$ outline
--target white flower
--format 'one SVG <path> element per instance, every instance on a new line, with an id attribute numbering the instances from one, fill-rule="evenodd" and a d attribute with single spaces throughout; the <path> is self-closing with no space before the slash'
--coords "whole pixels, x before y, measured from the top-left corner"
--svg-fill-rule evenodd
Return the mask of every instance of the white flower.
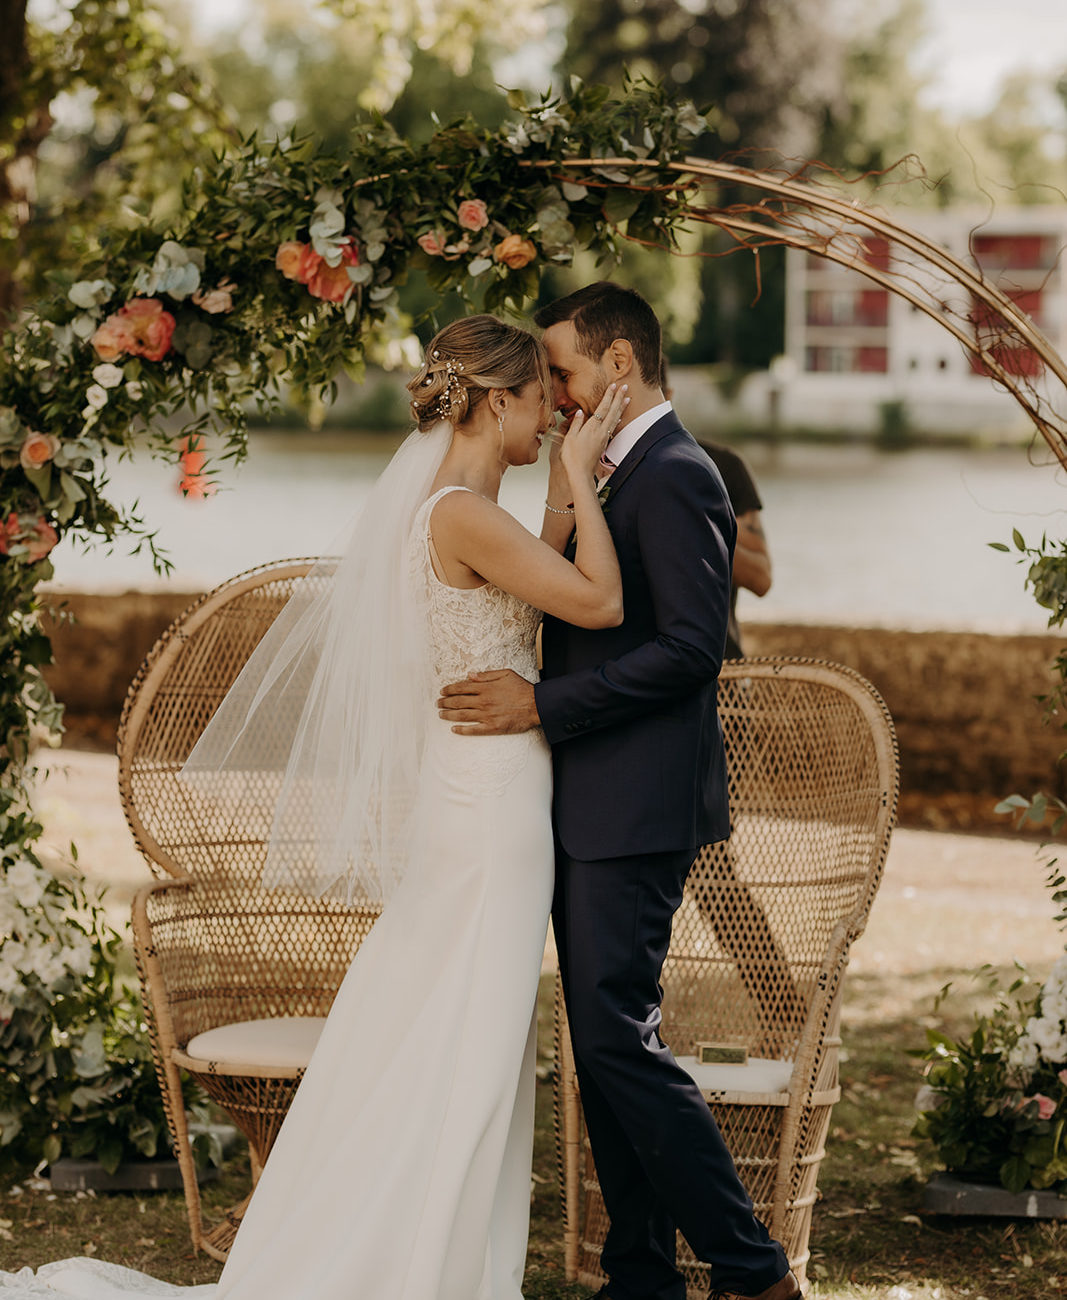
<path id="1" fill-rule="evenodd" d="M 14 971 L 17 977 L 22 977 L 26 954 L 26 945 L 19 941 L 11 940 L 0 946 L 0 968 L 8 966 Z"/>
<path id="2" fill-rule="evenodd" d="M 109 299 L 115 291 L 115 286 L 109 281 L 105 279 L 76 282 L 68 292 L 68 296 L 75 305 L 84 309 L 89 309 L 101 305 Z"/>
<path id="3" fill-rule="evenodd" d="M 116 387 L 123 381 L 124 375 L 122 368 L 110 363 L 102 363 L 93 368 L 92 375 L 95 381 L 105 389 L 111 389 Z"/>
<path id="4" fill-rule="evenodd" d="M 144 394 L 143 384 L 139 381 L 135 380 L 130 380 L 125 385 L 125 391 L 131 400 L 136 401 L 140 401 Z"/>
<path id="5" fill-rule="evenodd" d="M 42 873 L 29 861 L 24 858 L 15 862 L 6 872 L 6 883 L 20 906 L 27 910 L 34 908 L 39 904 L 43 891 Z"/>
<path id="6" fill-rule="evenodd" d="M 107 389 L 99 384 L 94 384 L 89 386 L 86 392 L 86 401 L 89 408 L 93 410 L 99 411 L 107 404 L 109 397 Z"/>
<path id="7" fill-rule="evenodd" d="M 1023 1033 L 1008 1054 L 1008 1062 L 1011 1067 L 1029 1072 L 1034 1070 L 1038 1064 L 1040 1055 L 1037 1043 L 1027 1033 Z"/>
<path id="8" fill-rule="evenodd" d="M 706 122 L 697 111 L 691 101 L 686 101 L 679 109 L 676 116 L 676 120 L 679 127 L 694 136 L 702 133 L 706 128 Z"/>
<path id="9" fill-rule="evenodd" d="M 0 957 L 0 996 L 6 999 L 21 986 L 21 974 L 7 958 L 6 953 Z"/>
<path id="10" fill-rule="evenodd" d="M 1037 1045 L 1043 1058 L 1050 1063 L 1057 1064 L 1067 1061 L 1067 1036 L 1064 1032 L 1062 1022 L 1041 1015 L 1030 1020 L 1026 1027 L 1026 1033 Z"/>
<path id="11" fill-rule="evenodd" d="M 199 288 L 204 259 L 203 253 L 198 249 L 186 249 L 174 240 L 166 240 L 160 245 L 151 268 L 141 268 L 134 280 L 134 292 L 151 296 L 163 291 L 179 302 Z"/>
<path id="12" fill-rule="evenodd" d="M 12 892 L 4 883 L 0 882 L 0 936 L 10 935 L 20 920 L 24 919 L 24 912 L 17 906 Z"/>
<path id="13" fill-rule="evenodd" d="M 89 973 L 92 963 L 92 949 L 88 940 L 82 937 L 66 948 L 62 959 L 72 975 L 84 976 Z"/>

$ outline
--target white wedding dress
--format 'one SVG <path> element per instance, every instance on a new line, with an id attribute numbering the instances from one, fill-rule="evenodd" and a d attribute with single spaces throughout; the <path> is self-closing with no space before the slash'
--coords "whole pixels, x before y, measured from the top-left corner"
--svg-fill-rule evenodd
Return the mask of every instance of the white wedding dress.
<path id="1" fill-rule="evenodd" d="M 438 717 L 431 698 L 432 723 L 422 767 L 411 853 L 403 881 L 360 949 L 336 997 L 319 1043 L 262 1175 L 218 1284 L 182 1288 L 94 1259 L 69 1260 L 0 1277 L 11 1298 L 70 1296 L 96 1300 L 177 1295 L 186 1300 L 520 1300 L 528 1231 L 533 1128 L 536 997 L 553 884 L 550 754 L 540 730 L 500 737 L 458 736 Z M 491 584 L 470 590 L 447 587 L 435 576 L 429 553 L 429 514 L 447 487 L 419 508 L 412 533 L 410 571 L 428 613 L 435 688 L 479 669 L 508 667 L 533 680 L 538 612 Z"/>

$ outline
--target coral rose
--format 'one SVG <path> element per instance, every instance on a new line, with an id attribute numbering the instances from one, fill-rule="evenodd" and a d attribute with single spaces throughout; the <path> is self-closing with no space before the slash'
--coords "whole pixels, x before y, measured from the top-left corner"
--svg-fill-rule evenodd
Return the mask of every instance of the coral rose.
<path id="1" fill-rule="evenodd" d="M 516 234 L 508 234 L 494 249 L 494 256 L 497 261 L 503 263 L 511 269 L 522 269 L 536 258 L 537 254 L 535 246 L 532 242 Z"/>
<path id="2" fill-rule="evenodd" d="M 175 319 L 156 298 L 134 298 L 124 305 L 117 314 L 128 322 L 135 340 L 129 351 L 152 361 L 161 360 L 170 349 L 172 336 L 176 325 Z"/>
<path id="3" fill-rule="evenodd" d="M 444 252 L 445 241 L 438 231 L 429 231 L 418 237 L 417 242 L 422 250 L 430 256 L 439 256 Z"/>
<path id="4" fill-rule="evenodd" d="M 189 435 L 182 441 L 179 459 L 183 474 L 187 477 L 201 475 L 207 459 L 206 453 L 203 449 L 202 439 L 197 435 Z"/>
<path id="5" fill-rule="evenodd" d="M 58 535 L 54 527 L 47 522 L 41 515 L 35 522 L 29 535 L 24 534 L 23 540 L 29 547 L 27 560 L 31 563 L 35 563 L 45 558 L 58 542 Z"/>
<path id="6" fill-rule="evenodd" d="M 342 260 L 338 266 L 332 268 L 320 258 L 320 264 L 307 283 L 308 290 L 311 295 L 322 300 L 338 303 L 345 303 L 353 292 L 354 284 L 348 274 L 347 266 L 359 266 L 359 257 L 354 245 L 350 242 L 341 247 Z"/>
<path id="7" fill-rule="evenodd" d="M 32 432 L 27 435 L 20 449 L 19 456 L 20 464 L 24 470 L 32 470 L 40 467 L 52 460 L 59 449 L 59 439 L 53 435 L 47 435 L 36 432 Z"/>
<path id="8" fill-rule="evenodd" d="M 9 554 L 10 543 L 19 543 L 25 545 L 27 549 L 26 559 L 28 563 L 36 563 L 45 558 L 58 542 L 58 533 L 41 514 L 27 529 L 16 512 L 11 512 L 5 525 L 0 526 L 0 554 Z"/>
<path id="9" fill-rule="evenodd" d="M 184 497 L 196 499 L 206 499 L 216 494 L 216 485 L 206 474 L 194 474 L 183 477 L 179 484 L 179 489 Z"/>
<path id="10" fill-rule="evenodd" d="M 104 321 L 93 335 L 92 344 L 102 360 L 110 362 L 127 352 L 154 361 L 160 360 L 169 352 L 176 321 L 156 298 L 133 298 L 116 313 Z"/>
<path id="11" fill-rule="evenodd" d="M 12 512 L 6 522 L 0 523 L 0 554 L 5 555 L 9 553 L 9 542 L 17 539 L 20 531 L 19 519 L 17 513 Z"/>
<path id="12" fill-rule="evenodd" d="M 458 222 L 462 228 L 472 231 L 478 231 L 483 229 L 488 225 L 489 217 L 485 203 L 481 200 L 466 200 L 459 205 L 458 212 Z"/>

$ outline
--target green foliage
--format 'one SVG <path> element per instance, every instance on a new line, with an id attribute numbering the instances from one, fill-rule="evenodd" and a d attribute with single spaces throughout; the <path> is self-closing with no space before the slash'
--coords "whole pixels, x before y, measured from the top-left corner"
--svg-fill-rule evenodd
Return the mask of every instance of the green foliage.
<path id="1" fill-rule="evenodd" d="M 60 7 L 52 22 L 28 20 L 25 31 L 27 59 L 17 90 L 0 113 L 0 177 L 20 158 L 32 164 L 43 139 L 49 135 L 49 151 L 36 180 L 32 219 L 26 223 L 22 206 L 0 187 L 0 285 L 15 282 L 23 298 L 32 299 L 44 293 L 56 268 L 86 259 L 115 230 L 176 219 L 180 211 L 182 175 L 198 163 L 205 163 L 235 134 L 212 88 L 176 51 L 177 39 L 149 0 L 80 0 Z M 78 103 L 88 115 L 88 127 L 53 124 L 53 107 L 61 94 L 68 105 Z"/>
<path id="2" fill-rule="evenodd" d="M 44 869 L 28 845 L 41 831 L 25 810 L 13 817 L 10 802 L 3 820 L 0 871 L 0 1174 L 23 1174 L 66 1155 L 97 1158 L 111 1173 L 125 1159 L 154 1157 L 167 1143 L 165 1118 L 139 1001 L 116 983 L 116 955 L 122 939 L 108 924 L 98 901 L 75 874 L 56 877 Z M 205 1115 L 203 1094 L 189 1084 L 186 1103 L 194 1113 Z M 219 1155 L 203 1147 L 201 1159 Z"/>
<path id="3" fill-rule="evenodd" d="M 925 1061 L 925 1097 L 912 1134 L 933 1144 L 949 1170 L 976 1181 L 998 1183 L 1014 1193 L 1029 1187 L 1067 1192 L 1067 1070 L 1060 1056 L 1067 1055 L 1065 1032 L 1067 960 L 1063 958 L 1042 990 L 1036 992 L 1023 969 L 1007 991 L 999 991 L 996 975 L 985 966 L 979 973 L 997 997 L 991 1014 L 976 1016 L 970 1033 L 954 1039 L 937 1030 L 928 1028 L 926 1049 L 912 1053 Z M 943 987 L 938 1004 L 952 987 Z"/>

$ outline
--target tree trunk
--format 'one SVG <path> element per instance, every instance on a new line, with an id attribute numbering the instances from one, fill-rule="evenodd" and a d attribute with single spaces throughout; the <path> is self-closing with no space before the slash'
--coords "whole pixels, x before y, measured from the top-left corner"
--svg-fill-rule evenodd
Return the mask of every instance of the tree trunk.
<path id="1" fill-rule="evenodd" d="M 46 104 L 33 105 L 26 102 L 26 81 L 29 65 L 26 36 L 26 18 L 27 0 L 0 0 L 0 229 L 3 252 L 0 256 L 0 322 L 9 321 L 18 306 L 18 289 L 16 273 L 20 252 L 19 234 L 29 219 L 35 192 L 35 166 L 37 149 L 53 123 Z"/>

